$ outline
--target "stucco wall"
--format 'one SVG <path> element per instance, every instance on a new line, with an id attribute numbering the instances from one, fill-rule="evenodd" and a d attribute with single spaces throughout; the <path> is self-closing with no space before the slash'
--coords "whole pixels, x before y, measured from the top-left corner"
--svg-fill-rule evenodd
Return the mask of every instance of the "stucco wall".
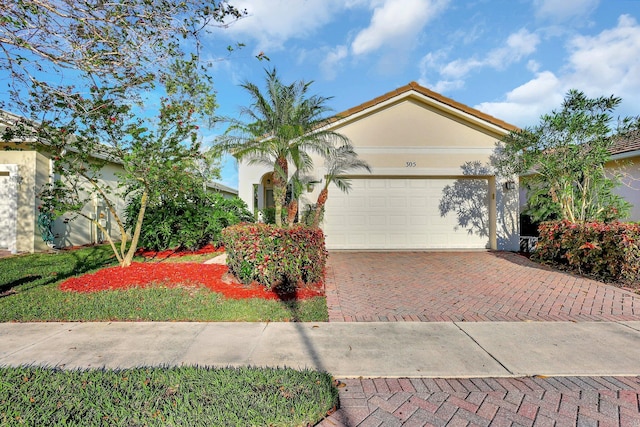
<path id="1" fill-rule="evenodd" d="M 106 237 L 101 234 L 90 220 L 73 212 L 70 212 L 56 219 L 53 226 L 54 242 L 57 247 L 66 247 L 106 241 Z M 101 171 L 100 185 L 104 188 L 110 188 L 110 198 L 114 205 L 119 216 L 124 220 L 123 213 L 126 206 L 125 200 L 121 195 L 121 190 L 117 188 L 118 182 L 116 174 L 123 170 L 119 165 L 107 164 Z M 91 218 L 102 218 L 112 237 L 116 240 L 120 240 L 119 230 L 114 217 L 105 206 L 101 199 L 92 197 L 84 207 L 81 212 Z M 85 191 L 80 193 L 82 198 L 89 197 L 89 193 Z"/>
<path id="2" fill-rule="evenodd" d="M 624 198 L 633 205 L 632 209 L 629 216 L 624 220 L 636 221 L 640 221 L 640 156 L 610 162 L 606 165 L 609 171 L 621 175 L 621 185 L 616 188 L 615 192 Z"/>
<path id="3" fill-rule="evenodd" d="M 50 182 L 50 159 L 46 154 L 28 150 L 20 151 L 0 151 L 0 164 L 17 164 L 22 181 L 18 186 L 17 227 L 16 247 L 18 252 L 28 252 L 39 251 L 48 249 L 38 229 L 37 224 L 39 200 L 38 196 L 44 185 Z M 54 221 L 53 230 L 55 247 L 63 247 L 86 244 L 96 242 L 97 237 L 95 228 L 88 219 L 83 218 L 74 213 L 67 213 Z M 123 198 L 118 195 L 117 180 L 116 173 L 123 169 L 117 165 L 109 164 L 103 169 L 100 181 L 103 185 L 109 185 L 113 190 L 112 198 L 119 214 L 123 213 L 126 206 Z M 102 206 L 96 206 L 92 201 L 83 208 L 82 212 L 93 217 L 103 212 L 107 227 L 117 234 L 118 229 L 111 214 Z M 114 237 L 119 240 L 119 235 Z"/>
<path id="4" fill-rule="evenodd" d="M 35 219 L 35 213 L 37 208 L 36 199 L 36 189 L 38 186 L 38 177 L 40 174 L 37 169 L 39 165 L 38 158 L 38 154 L 34 151 L 0 151 L 0 163 L 5 164 L 17 164 L 21 181 L 18 187 L 18 202 L 16 207 L 17 211 L 17 225 L 16 248 L 18 252 L 32 252 L 34 248 L 36 232 Z"/>
<path id="5" fill-rule="evenodd" d="M 504 192 L 503 183 L 496 180 L 489 166 L 490 158 L 494 151 L 496 142 L 507 132 L 478 120 L 469 120 L 435 107 L 424 100 L 413 97 L 404 97 L 394 101 L 353 115 L 333 124 L 331 128 L 349 138 L 360 158 L 368 162 L 372 169 L 372 176 L 389 177 L 422 177 L 426 178 L 443 177 L 449 178 L 477 176 L 488 179 L 493 189 L 488 208 L 491 212 L 491 219 L 495 221 L 493 225 L 493 246 L 499 249 L 514 250 L 519 249 L 518 222 L 518 189 Z M 239 195 L 251 208 L 253 204 L 253 184 L 258 184 L 264 174 L 270 172 L 269 168 L 240 162 L 239 168 Z M 311 174 L 318 180 L 323 179 L 326 172 L 321 157 L 313 156 L 315 169 Z M 322 184 L 315 186 L 314 191 L 303 193 L 301 209 L 306 203 L 315 203 Z M 370 176 L 366 171 L 356 171 L 357 175 Z"/>
<path id="6" fill-rule="evenodd" d="M 460 174 L 460 168 L 465 162 L 474 161 L 487 162 L 494 149 L 497 135 L 472 124 L 463 122 L 456 117 L 414 100 L 408 99 L 384 107 L 371 114 L 357 117 L 335 127 L 335 130 L 347 136 L 357 149 L 360 157 L 365 160 L 375 169 L 389 168 L 394 169 L 394 173 L 400 170 L 409 175 L 435 175 Z"/>

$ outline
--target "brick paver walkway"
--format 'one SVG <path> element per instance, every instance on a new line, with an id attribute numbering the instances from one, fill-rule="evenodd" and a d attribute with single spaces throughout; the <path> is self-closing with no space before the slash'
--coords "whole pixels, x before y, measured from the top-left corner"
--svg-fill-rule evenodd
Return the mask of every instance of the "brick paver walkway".
<path id="1" fill-rule="evenodd" d="M 640 295 L 619 288 L 541 266 L 518 254 L 501 252 L 332 252 L 329 256 L 326 289 L 330 321 L 522 321 L 526 320 L 545 321 L 607 321 L 640 320 Z"/>
<path id="2" fill-rule="evenodd" d="M 582 377 L 548 378 L 533 377 L 528 378 L 428 379 L 357 379 L 341 380 L 343 387 L 339 389 L 341 409 L 320 423 L 318 427 L 421 426 L 627 426 L 640 426 L 640 377 Z"/>

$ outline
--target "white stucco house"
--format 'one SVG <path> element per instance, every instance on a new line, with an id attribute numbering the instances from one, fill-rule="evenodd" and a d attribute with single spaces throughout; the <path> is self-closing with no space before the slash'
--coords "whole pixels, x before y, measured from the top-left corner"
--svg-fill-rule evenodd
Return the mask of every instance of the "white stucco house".
<path id="1" fill-rule="evenodd" d="M 368 162 L 373 173 L 349 176 L 353 188 L 347 195 L 330 186 L 323 225 L 328 249 L 353 250 L 491 249 L 519 250 L 519 209 L 517 180 L 498 179 L 488 165 L 497 141 L 517 127 L 429 90 L 413 82 L 339 114 L 328 126 L 349 138 L 360 158 Z M 271 170 L 265 166 L 239 162 L 239 196 L 256 212 L 273 204 Z M 317 185 L 302 197 L 301 205 L 315 203 L 321 185 Z M 318 183 L 324 180 L 325 170 L 321 159 L 316 159 L 313 175 Z"/>
<path id="2" fill-rule="evenodd" d="M 7 144 L 0 142 L 0 250 L 9 251 L 13 253 L 24 252 L 35 252 L 50 249 L 44 240 L 38 226 L 39 212 L 38 207 L 40 203 L 38 195 L 45 184 L 66 178 L 53 173 L 52 155 L 44 149 L 35 150 L 23 141 L 14 141 Z M 85 218 L 69 213 L 58 218 L 52 223 L 53 245 L 58 248 L 103 242 L 104 238 L 97 226 Z M 101 169 L 100 180 L 103 185 L 111 187 L 113 191 L 111 198 L 120 216 L 126 207 L 125 196 L 119 193 L 118 182 L 118 173 L 123 171 L 122 164 L 108 163 Z M 118 230 L 111 214 L 101 199 L 95 199 L 83 208 L 83 213 L 102 222 L 107 230 Z M 7 112 L 0 110 L 0 134 L 4 127 L 13 125 L 19 117 Z M 220 192 L 227 197 L 237 197 L 236 190 L 218 183 L 210 183 L 211 190 Z"/>

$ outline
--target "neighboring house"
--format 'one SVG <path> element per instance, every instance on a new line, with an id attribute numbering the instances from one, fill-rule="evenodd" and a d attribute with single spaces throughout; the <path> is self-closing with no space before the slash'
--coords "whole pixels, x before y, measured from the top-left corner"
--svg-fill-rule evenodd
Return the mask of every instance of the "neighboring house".
<path id="1" fill-rule="evenodd" d="M 611 156 L 611 160 L 605 164 L 605 169 L 612 174 L 620 175 L 621 184 L 613 191 L 621 196 L 632 205 L 631 211 L 627 217 L 621 219 L 624 221 L 632 221 L 636 222 L 640 221 L 640 132 L 635 132 L 626 137 L 616 140 L 610 150 Z M 533 224 L 528 222 L 521 224 L 521 233 L 529 237 L 538 235 L 537 230 L 537 224 Z M 525 210 L 527 202 L 527 193 L 523 185 L 520 185 L 520 212 Z M 525 215 L 523 220 L 528 220 Z"/>
<path id="2" fill-rule="evenodd" d="M 413 82 L 337 115 L 328 126 L 349 138 L 360 158 L 368 162 L 372 168 L 372 173 L 349 176 L 353 188 L 348 194 L 340 192 L 335 186 L 330 187 L 323 225 L 328 249 L 486 249 L 519 250 L 518 222 L 519 218 L 517 183 L 496 178 L 489 164 L 497 142 L 516 127 L 438 94 Z M 265 166 L 239 162 L 239 195 L 254 212 L 273 206 L 272 170 Z M 318 185 L 301 198 L 301 205 L 314 204 L 326 171 L 320 158 L 315 158 L 313 175 Z"/>
<path id="3" fill-rule="evenodd" d="M 634 221 L 640 221 L 640 131 L 636 131 L 625 138 L 618 139 L 611 149 L 611 161 L 604 166 L 609 170 L 621 175 L 621 185 L 616 189 L 616 193 L 625 198 L 633 206 L 627 220 Z"/>
<path id="4" fill-rule="evenodd" d="M 44 150 L 35 150 L 17 141 L 12 144 L 0 144 L 0 250 L 8 250 L 13 253 L 42 251 L 49 249 L 38 226 L 40 213 L 38 209 L 39 203 L 38 195 L 45 184 L 64 178 L 53 174 L 52 156 Z M 104 238 L 98 227 L 85 218 L 69 213 L 55 220 L 51 228 L 54 237 L 53 246 L 58 248 L 103 242 Z M 117 232 L 117 225 L 101 199 L 96 199 L 83 208 L 83 212 L 93 218 L 98 218 L 108 230 Z M 123 170 L 121 164 L 109 163 L 102 168 L 101 177 L 102 184 L 111 187 L 116 195 L 118 190 L 118 173 Z M 4 127 L 12 125 L 19 117 L 0 110 L 0 134 Z M 228 197 L 237 196 L 237 191 L 218 183 L 210 183 L 210 188 Z M 123 197 L 113 196 L 118 216 L 124 211 L 126 205 Z"/>

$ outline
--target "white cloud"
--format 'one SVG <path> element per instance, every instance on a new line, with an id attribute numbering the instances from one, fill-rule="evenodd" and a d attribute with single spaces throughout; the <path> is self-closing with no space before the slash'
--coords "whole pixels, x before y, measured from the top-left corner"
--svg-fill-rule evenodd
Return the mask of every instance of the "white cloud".
<path id="1" fill-rule="evenodd" d="M 353 54 L 360 55 L 372 52 L 384 46 L 397 46 L 410 41 L 417 36 L 424 27 L 436 16 L 443 11 L 450 0 L 385 0 L 383 1 L 371 1 L 374 9 L 369 27 L 359 32 L 356 36 L 351 46 Z"/>
<path id="2" fill-rule="evenodd" d="M 564 94 L 564 89 L 561 81 L 552 72 L 546 71 L 538 74 L 535 78 L 507 93 L 505 100 L 500 102 L 486 102 L 476 105 L 475 108 L 513 124 L 520 126 L 532 125 L 536 123 L 541 115 L 550 111 L 554 108 L 559 106 L 562 101 Z"/>
<path id="3" fill-rule="evenodd" d="M 434 70 L 439 75 L 440 80 L 431 86 L 436 90 L 448 91 L 464 87 L 464 78 L 474 70 L 486 67 L 497 69 L 503 69 L 509 65 L 519 61 L 535 52 L 540 40 L 538 35 L 525 29 L 520 30 L 508 36 L 503 46 L 491 50 L 482 58 L 474 57 L 466 59 L 458 59 L 447 62 L 443 60 L 449 55 L 447 51 L 442 50 L 425 55 L 420 62 L 421 81 L 426 83 L 428 74 Z M 529 64 L 533 66 L 530 60 Z"/>
<path id="4" fill-rule="evenodd" d="M 430 88 L 434 91 L 438 93 L 444 93 L 460 89 L 464 87 L 464 80 L 439 80 L 436 84 L 432 85 L 425 83 L 424 86 Z"/>
<path id="5" fill-rule="evenodd" d="M 312 0 L 300 1 L 278 0 L 239 0 L 232 3 L 239 9 L 247 9 L 249 16 L 238 21 L 224 30 L 229 35 L 240 40 L 249 38 L 257 40 L 257 50 L 268 50 L 281 49 L 286 41 L 292 38 L 305 38 L 333 20 L 336 15 L 336 10 L 340 10 L 351 5 L 356 6 L 359 2 L 345 3 L 339 0 Z"/>
<path id="6" fill-rule="evenodd" d="M 611 93 L 601 93 L 614 91 L 615 95 L 623 97 L 632 96 L 637 99 L 640 91 L 640 27 L 634 18 L 628 15 L 621 15 L 615 28 L 603 31 L 594 37 L 582 36 L 576 37 L 569 42 L 570 57 L 568 66 L 572 72 L 567 77 L 576 88 L 592 94 L 596 93 L 609 95 Z"/>
<path id="7" fill-rule="evenodd" d="M 337 71 L 340 67 L 342 60 L 348 56 L 348 46 L 340 45 L 330 51 L 322 62 L 320 66 L 324 76 L 328 80 L 334 80 L 337 74 Z"/>
<path id="8" fill-rule="evenodd" d="M 621 15 L 615 28 L 606 30 L 594 36 L 576 36 L 568 42 L 569 56 L 567 62 L 558 75 L 548 71 L 538 73 L 535 78 L 507 93 L 504 101 L 480 103 L 476 108 L 520 126 L 536 124 L 541 115 L 559 107 L 567 91 L 573 88 L 584 92 L 591 97 L 615 95 L 623 98 L 623 107 L 617 112 L 621 115 L 638 115 L 637 107 L 640 103 L 640 27 L 634 18 L 627 15 Z"/>
<path id="9" fill-rule="evenodd" d="M 536 16 L 556 22 L 563 22 L 573 18 L 585 17 L 592 13 L 597 7 L 600 1 L 598 0 L 535 0 L 534 5 Z"/>
<path id="10" fill-rule="evenodd" d="M 496 69 L 502 69 L 511 64 L 519 61 L 523 58 L 535 52 L 540 39 L 535 33 L 532 33 L 525 29 L 520 29 L 519 31 L 510 35 L 503 46 L 492 50 L 483 58 L 458 59 L 450 62 L 441 67 L 439 73 L 446 78 L 462 78 L 469 74 L 472 70 L 485 67 L 490 67 Z"/>
<path id="11" fill-rule="evenodd" d="M 527 69 L 533 73 L 537 73 L 538 72 L 540 68 L 540 64 L 537 61 L 533 60 L 529 60 L 527 64 Z"/>

